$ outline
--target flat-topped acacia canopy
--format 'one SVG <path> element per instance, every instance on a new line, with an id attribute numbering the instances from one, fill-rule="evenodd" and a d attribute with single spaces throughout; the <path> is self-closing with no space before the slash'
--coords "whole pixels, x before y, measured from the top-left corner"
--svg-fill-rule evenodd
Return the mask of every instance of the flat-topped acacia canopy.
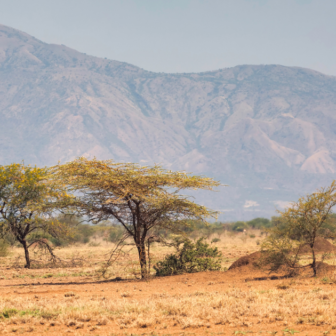
<path id="1" fill-rule="evenodd" d="M 209 217 L 216 217 L 217 212 L 191 201 L 189 197 L 180 195 L 180 191 L 186 189 L 200 189 L 211 190 L 221 184 L 209 177 L 191 175 L 184 172 L 176 172 L 164 169 L 157 165 L 152 167 L 142 166 L 132 163 L 117 163 L 111 160 L 102 161 L 95 159 L 91 160 L 81 157 L 71 162 L 53 167 L 54 178 L 67 185 L 70 191 L 77 195 L 71 204 L 79 213 L 86 216 L 93 222 L 97 222 L 111 218 L 117 220 L 125 229 L 129 236 L 133 237 L 136 246 L 138 250 L 142 277 L 146 276 L 147 272 L 146 260 L 145 241 L 148 234 L 153 227 L 160 227 L 176 231 L 180 226 L 187 225 L 187 220 L 194 219 L 205 221 Z"/>

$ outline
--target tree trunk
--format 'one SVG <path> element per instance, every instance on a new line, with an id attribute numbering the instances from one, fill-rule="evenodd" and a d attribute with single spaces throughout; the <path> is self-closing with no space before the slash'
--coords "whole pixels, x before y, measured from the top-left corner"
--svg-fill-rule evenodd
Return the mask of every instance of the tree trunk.
<path id="1" fill-rule="evenodd" d="M 25 253 L 25 255 L 26 263 L 25 268 L 30 268 L 31 264 L 30 263 L 29 251 L 28 248 L 27 243 L 24 239 L 22 243 Z"/>
<path id="2" fill-rule="evenodd" d="M 148 249 L 147 247 L 148 251 L 148 275 L 150 275 L 151 264 L 150 253 L 150 240 L 149 237 L 147 241 L 148 245 Z"/>
<path id="3" fill-rule="evenodd" d="M 314 273 L 314 277 L 318 276 L 317 275 L 317 271 L 316 258 L 315 254 L 314 247 L 311 247 L 312 251 L 312 255 L 313 259 L 312 266 Z"/>
<path id="4" fill-rule="evenodd" d="M 147 277 L 147 265 L 146 256 L 145 243 L 143 242 L 139 242 L 141 243 L 137 243 L 138 252 L 139 256 L 139 260 L 141 269 L 141 278 L 143 279 Z"/>

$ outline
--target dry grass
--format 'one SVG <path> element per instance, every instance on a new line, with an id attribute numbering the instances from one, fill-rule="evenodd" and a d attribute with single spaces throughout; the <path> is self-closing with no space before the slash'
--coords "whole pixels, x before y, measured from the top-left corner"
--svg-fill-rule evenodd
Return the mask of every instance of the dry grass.
<path id="1" fill-rule="evenodd" d="M 122 328 L 144 328 L 155 325 L 178 325 L 182 328 L 195 327 L 205 327 L 209 325 L 251 326 L 258 323 L 267 324 L 277 321 L 284 325 L 291 324 L 307 324 L 336 326 L 336 293 L 332 290 L 318 290 L 302 291 L 294 289 L 275 289 L 266 291 L 231 289 L 224 292 L 196 292 L 185 295 L 153 295 L 147 299 L 135 301 L 122 295 L 114 300 L 110 300 L 99 297 L 89 299 L 80 297 L 75 300 L 49 299 L 42 299 L 37 302 L 24 298 L 0 299 L 0 311 L 12 310 L 3 321 L 7 324 L 19 324 L 34 323 L 41 324 L 60 323 L 70 327 L 82 328 L 84 322 L 102 326 L 113 322 Z"/>
<path id="2" fill-rule="evenodd" d="M 0 310 L 3 316 L 0 321 L 8 332 L 17 332 L 24 325 L 26 331 L 34 334 L 42 328 L 58 327 L 80 330 L 98 331 L 109 325 L 114 330 L 125 329 L 129 332 L 134 329 L 199 328 L 212 328 L 224 326 L 231 328 L 256 328 L 274 323 L 285 327 L 289 325 L 325 326 L 331 329 L 336 329 L 336 293 L 330 285 L 334 283 L 331 275 L 311 282 L 309 279 L 287 280 L 270 283 L 245 283 L 243 278 L 230 279 L 229 273 L 219 273 L 217 278 L 205 277 L 195 291 L 199 277 L 186 275 L 177 280 L 156 280 L 146 283 L 134 283 L 130 281 L 105 285 L 93 284 L 97 279 L 97 271 L 106 259 L 113 245 L 102 241 L 98 246 L 81 245 L 63 248 L 57 251 L 58 256 L 65 259 L 77 256 L 85 260 L 83 266 L 75 268 L 30 270 L 19 268 L 13 270 L 12 265 L 22 254 L 22 250 L 17 248 L 12 250 L 10 256 L 1 259 L 1 275 L 4 280 L 12 279 L 24 287 L 14 287 L 9 294 L 8 287 L 2 289 L 6 295 L 0 297 Z M 215 244 L 223 254 L 223 268 L 227 267 L 240 257 L 258 250 L 257 240 L 261 241 L 260 233 L 253 231 L 257 238 L 251 238 L 249 234 L 222 234 L 219 242 Z M 109 277 L 120 277 L 124 279 L 135 279 L 139 273 L 137 255 L 134 250 L 120 258 L 111 270 Z M 174 250 L 154 244 L 152 248 L 153 257 L 152 264 Z M 84 286 L 65 285 L 69 280 L 74 281 L 75 277 L 81 284 L 92 283 Z M 225 282 L 221 281 L 222 274 L 227 275 Z M 62 286 L 49 288 L 56 282 Z M 333 263 L 336 257 L 331 257 L 328 262 Z M 49 287 L 45 293 L 43 288 L 44 284 Z M 237 279 L 242 283 L 237 288 Z M 54 290 L 62 291 L 55 295 Z"/>

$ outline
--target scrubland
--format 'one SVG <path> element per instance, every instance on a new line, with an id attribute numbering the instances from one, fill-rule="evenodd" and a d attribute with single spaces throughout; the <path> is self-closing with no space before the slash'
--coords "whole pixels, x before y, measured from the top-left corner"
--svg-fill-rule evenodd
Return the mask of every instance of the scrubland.
<path id="1" fill-rule="evenodd" d="M 71 334 L 78 335 L 199 335 L 207 334 L 238 335 L 257 333 L 278 335 L 299 333 L 303 335 L 336 334 L 336 279 L 332 268 L 320 272 L 316 279 L 308 272 L 294 278 L 270 280 L 267 273 L 246 267 L 227 270 L 232 263 L 240 257 L 257 251 L 263 238 L 258 230 L 246 233 L 235 233 L 229 232 L 209 237 L 209 242 L 215 237 L 221 240 L 215 243 L 223 254 L 222 271 L 197 273 L 166 277 L 155 277 L 153 270 L 152 277 L 146 280 L 140 280 L 137 254 L 129 247 L 111 266 L 106 278 L 99 277 L 99 272 L 114 245 L 99 238 L 93 240 L 88 244 L 82 244 L 56 249 L 56 255 L 65 262 L 55 267 L 41 265 L 35 269 L 24 269 L 22 250 L 18 248 L 12 248 L 9 255 L 0 259 L 0 297 L 1 325 L 0 334 L 55 335 Z M 151 261 L 152 265 L 174 249 L 153 244 Z M 333 264 L 335 258 L 330 254 L 328 263 Z M 261 277 L 267 280 L 255 280 Z"/>

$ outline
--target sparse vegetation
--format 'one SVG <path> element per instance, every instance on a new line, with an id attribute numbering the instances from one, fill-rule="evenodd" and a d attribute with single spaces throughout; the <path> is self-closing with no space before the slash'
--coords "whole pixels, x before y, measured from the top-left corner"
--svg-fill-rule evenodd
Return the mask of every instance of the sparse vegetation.
<path id="1" fill-rule="evenodd" d="M 0 311 L 4 311 L 7 317 L 2 319 L 3 326 L 9 330 L 14 325 L 17 330 L 33 328 L 37 334 L 49 327 L 63 332 L 65 327 L 72 331 L 83 330 L 84 334 L 95 328 L 102 334 L 126 332 L 138 334 L 155 330 L 159 334 L 172 327 L 182 331 L 191 331 L 195 328 L 209 328 L 212 332 L 224 327 L 230 333 L 251 330 L 255 333 L 261 330 L 285 330 L 285 321 L 290 329 L 298 323 L 301 328 L 330 328 L 336 324 L 333 305 L 335 300 L 333 287 L 327 285 L 335 279 L 331 273 L 316 279 L 302 279 L 295 282 L 290 280 L 258 282 L 244 282 L 245 275 L 231 279 L 230 271 L 218 277 L 218 273 L 187 273 L 171 278 L 163 277 L 145 281 L 134 282 L 133 270 L 139 267 L 135 250 L 123 255 L 114 266 L 110 277 L 121 281 L 97 282 L 96 271 L 113 244 L 105 239 L 106 235 L 103 230 L 107 230 L 109 225 L 93 226 L 97 231 L 97 236 L 92 240 L 100 243 L 99 247 L 91 247 L 87 244 L 79 243 L 62 247 L 58 252 L 62 258 L 67 258 L 77 252 L 85 261 L 84 267 L 60 270 L 39 269 L 35 270 L 21 270 L 13 274 L 11 269 L 2 268 L 4 276 L 15 284 L 10 294 L 3 294 L 0 299 Z M 247 241 L 243 242 L 239 237 L 245 233 L 236 233 L 232 236 L 224 233 L 216 246 L 223 255 L 222 267 L 229 265 L 241 255 L 255 251 L 257 247 L 254 240 L 247 235 Z M 173 247 L 158 244 L 153 246 L 154 252 L 159 260 L 164 260 L 167 255 L 174 254 Z M 2 260 L 10 265 L 23 250 L 13 247 L 10 255 Z M 178 245 L 180 251 L 184 248 L 183 239 Z M 210 245 L 211 238 L 203 241 Z M 73 287 L 77 281 L 83 285 Z M 39 285 L 26 287 L 30 283 Z M 21 282 L 25 287 L 17 287 Z M 17 296 L 16 292 L 26 294 Z M 307 303 L 302 308 L 302 301 Z M 323 280 L 328 277 L 329 282 Z"/>
<path id="2" fill-rule="evenodd" d="M 207 223 L 204 217 L 215 213 L 167 191 L 167 186 L 174 186 L 178 189 L 195 187 L 213 189 L 214 181 L 167 172 L 158 167 L 149 170 L 145 167 L 131 166 L 120 166 L 110 175 L 114 167 L 110 161 L 80 160 L 75 164 L 87 164 L 106 177 L 93 181 L 95 176 L 87 176 L 87 167 L 72 167 L 62 172 L 63 180 L 77 193 L 75 198 L 66 194 L 63 188 L 49 190 L 57 180 L 50 180 L 45 171 L 19 165 L 3 166 L 0 176 L 0 201 L 2 236 L 0 243 L 0 279 L 6 282 L 6 287 L 0 287 L 0 322 L 5 333 L 46 332 L 52 330 L 94 332 L 104 333 L 122 329 L 149 330 L 152 334 L 172 327 L 179 331 L 191 328 L 209 328 L 213 331 L 225 329 L 231 334 L 248 334 L 262 331 L 260 326 L 272 325 L 267 334 L 296 334 L 299 330 L 323 327 L 319 332 L 325 334 L 336 327 L 336 296 L 331 285 L 336 284 L 335 267 L 330 267 L 318 272 L 318 259 L 336 266 L 335 250 L 333 246 L 326 252 L 315 250 L 316 238 L 333 239 L 336 232 L 336 216 L 330 213 L 335 203 L 336 183 L 318 192 L 301 199 L 290 208 L 271 220 L 260 218 L 245 222 Z M 54 268 L 44 265 L 33 269 L 23 269 L 23 257 L 28 268 L 26 250 L 17 248 L 23 244 L 18 238 L 26 240 L 28 247 L 39 241 L 57 250 L 63 260 L 82 260 L 78 263 L 59 264 Z M 298 277 L 291 279 L 281 276 L 272 277 L 255 267 L 259 259 L 275 271 L 286 265 L 296 269 L 311 268 L 319 278 Z M 122 239 L 125 250 L 117 250 L 114 264 L 104 276 L 112 281 L 102 279 L 101 268 Z M 8 199 L 22 216 L 12 215 L 8 211 Z M 154 272 L 158 276 L 176 275 L 172 278 L 146 277 Z M 83 182 L 69 183 L 70 178 L 88 179 Z M 143 268 L 142 247 L 145 252 L 146 274 Z M 112 189 L 107 185 L 112 177 L 116 178 Z M 44 288 L 57 285 L 58 291 L 49 291 Z M 159 214 L 158 223 L 147 218 Z M 200 272 L 220 270 L 224 272 L 196 274 Z M 147 281 L 137 281 L 139 272 Z M 267 253 L 260 255 L 260 244 Z M 138 209 L 142 215 L 134 221 Z M 236 260 L 236 269 L 228 269 Z M 251 271 L 254 278 L 246 277 Z M 28 230 L 24 236 L 22 230 Z"/>
<path id="3" fill-rule="evenodd" d="M 322 326 L 322 328 L 335 326 L 336 306 L 335 294 L 333 290 L 303 293 L 299 290 L 286 291 L 282 289 L 269 291 L 247 290 L 232 288 L 221 292 L 203 291 L 197 291 L 176 295 L 149 295 L 147 299 L 141 301 L 141 306 L 137 301 L 131 300 L 132 295 L 124 291 L 120 295 L 103 300 L 99 296 L 88 298 L 77 297 L 76 302 L 76 309 L 73 309 L 73 296 L 69 296 L 62 300 L 55 298 L 43 299 L 33 302 L 24 296 L 11 301 L 12 308 L 6 308 L 7 303 L 5 299 L 0 298 L 0 309 L 6 323 L 13 325 L 27 324 L 44 325 L 53 323 L 55 327 L 59 324 L 75 328 L 79 325 L 83 328 L 92 328 L 92 325 L 108 326 L 109 330 L 114 327 L 115 330 L 137 328 L 141 329 L 155 327 L 165 330 L 165 326 L 179 326 L 182 330 L 190 328 L 224 327 L 233 333 L 238 328 L 245 331 L 253 328 L 255 332 L 264 328 L 268 325 L 290 334 L 297 331 L 292 328 L 284 327 L 285 323 L 294 325 L 307 326 L 307 328 Z M 244 316 L 243 321 L 239 316 Z M 253 326 L 257 323 L 257 329 Z M 328 302 L 327 306 L 324 301 Z"/>

